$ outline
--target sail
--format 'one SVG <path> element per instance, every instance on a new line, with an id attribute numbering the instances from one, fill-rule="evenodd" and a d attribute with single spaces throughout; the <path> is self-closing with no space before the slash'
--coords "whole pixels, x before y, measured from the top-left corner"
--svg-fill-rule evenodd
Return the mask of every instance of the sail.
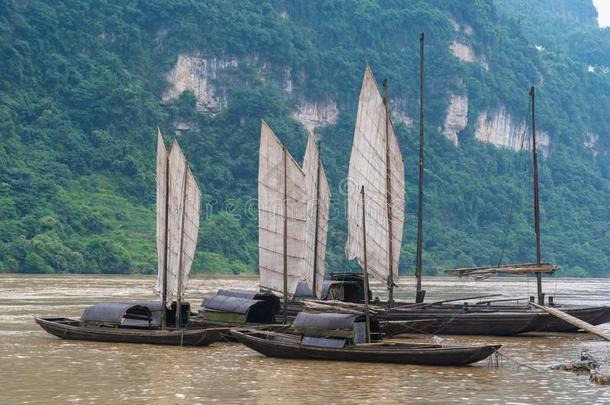
<path id="1" fill-rule="evenodd" d="M 330 201 L 331 195 L 325 172 L 321 162 L 319 152 L 313 132 L 310 131 L 303 164 L 303 170 L 306 176 L 307 208 L 307 217 L 305 239 L 305 262 L 302 277 L 307 283 L 316 297 L 320 297 L 325 273 L 325 260 Z"/>
<path id="2" fill-rule="evenodd" d="M 157 134 L 157 140 L 156 185 L 156 236 L 157 246 L 158 268 L 157 282 L 155 288 L 155 293 L 162 296 L 163 287 L 164 269 L 166 253 L 166 218 L 167 174 L 168 154 L 159 128 Z"/>
<path id="3" fill-rule="evenodd" d="M 364 256 L 362 234 L 362 206 L 361 187 L 365 188 L 367 245 L 367 256 L 368 268 L 372 276 L 383 282 L 388 282 L 391 262 L 394 282 L 398 277 L 398 266 L 402 242 L 405 198 L 404 171 L 402 156 L 393 126 L 388 116 L 371 69 L 367 65 L 361 89 L 352 150 L 350 160 L 348 176 L 348 239 L 346 245 L 346 254 L 350 260 L 356 259 L 363 267 Z M 389 208 L 391 208 L 391 236 L 390 229 Z M 388 257 L 392 241 L 392 258 Z M 390 174 L 388 182 L 388 167 Z M 391 205 L 387 202 L 391 198 Z"/>
<path id="4" fill-rule="evenodd" d="M 201 192 L 197 183 L 190 169 L 187 169 L 186 188 L 184 200 L 184 211 L 182 245 L 182 255 L 180 273 L 180 290 L 177 295 L 183 298 L 185 292 L 188 284 L 188 279 L 197 245 L 200 221 Z"/>
<path id="5" fill-rule="evenodd" d="M 287 296 L 293 296 L 302 273 L 304 258 L 304 243 L 307 204 L 306 205 L 305 175 L 300 167 L 289 154 L 266 123 L 262 120 L 259 165 L 258 190 L 259 228 L 259 261 L 260 287 L 280 293 L 284 293 L 284 254 L 287 256 Z M 284 236 L 286 236 L 287 248 L 284 252 Z M 286 197 L 286 208 L 284 202 Z"/>

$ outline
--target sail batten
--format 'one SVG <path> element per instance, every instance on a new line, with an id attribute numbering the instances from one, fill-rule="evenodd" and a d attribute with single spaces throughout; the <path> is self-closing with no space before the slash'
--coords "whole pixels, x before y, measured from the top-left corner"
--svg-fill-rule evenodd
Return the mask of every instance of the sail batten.
<path id="1" fill-rule="evenodd" d="M 290 298 L 294 293 L 303 273 L 306 214 L 306 206 L 305 175 L 296 161 L 292 158 L 267 124 L 263 121 L 261 125 L 261 140 L 260 147 L 258 189 L 259 229 L 259 259 L 260 287 L 280 293 L 284 293 L 284 255 L 287 260 L 287 294 Z M 284 242 L 286 238 L 286 252 L 284 248 Z M 286 220 L 286 228 L 283 227 Z"/>
<path id="2" fill-rule="evenodd" d="M 398 278 L 398 267 L 402 241 L 405 197 L 404 170 L 402 155 L 393 125 L 387 115 L 387 111 L 371 70 L 367 65 L 361 90 L 348 175 L 348 240 L 346 246 L 346 254 L 350 260 L 356 260 L 363 266 L 362 203 L 359 190 L 364 186 L 366 193 L 366 217 L 368 269 L 372 276 L 381 281 L 387 283 L 392 268 L 392 278 L 395 283 Z M 390 219 L 388 201 L 392 202 Z M 390 258 L 390 242 L 393 257 Z M 388 171 L 391 175 L 388 182 Z"/>
<path id="3" fill-rule="evenodd" d="M 320 297 L 325 273 L 325 258 L 331 193 L 324 169 L 322 165 L 314 134 L 310 131 L 304 159 L 303 167 L 306 177 L 307 205 L 307 217 L 305 243 L 306 250 L 304 268 L 302 276 L 316 297 Z"/>

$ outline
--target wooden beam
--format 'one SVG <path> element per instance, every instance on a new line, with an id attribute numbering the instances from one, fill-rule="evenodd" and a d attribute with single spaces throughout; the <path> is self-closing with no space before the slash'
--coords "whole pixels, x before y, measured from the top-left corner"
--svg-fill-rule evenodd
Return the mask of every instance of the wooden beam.
<path id="1" fill-rule="evenodd" d="M 597 327 L 579 319 L 560 310 L 556 308 L 545 306 L 530 302 L 530 306 L 531 305 L 542 310 L 568 323 L 602 338 L 607 341 L 610 341 L 610 333 L 604 331 Z"/>
<path id="2" fill-rule="evenodd" d="M 514 275 L 524 275 L 534 273 L 543 273 L 550 274 L 554 273 L 557 268 L 557 266 L 551 263 L 527 263 L 523 264 L 514 264 L 495 266 L 464 268 L 453 269 L 445 270 L 446 273 L 462 276 L 468 276 L 481 278 L 488 277 L 492 275 L 500 273 Z"/>

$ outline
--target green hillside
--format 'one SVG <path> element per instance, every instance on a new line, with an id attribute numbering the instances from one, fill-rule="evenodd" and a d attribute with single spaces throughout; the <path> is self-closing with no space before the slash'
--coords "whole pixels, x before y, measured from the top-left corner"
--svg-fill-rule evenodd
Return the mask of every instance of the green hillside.
<path id="1" fill-rule="evenodd" d="M 411 273 L 414 267 L 417 167 L 418 33 L 426 32 L 426 176 L 425 273 L 434 274 L 443 268 L 534 260 L 530 154 L 480 141 L 479 123 L 501 111 L 508 118 L 519 146 L 527 135 L 528 89 L 533 83 L 538 89 L 538 127 L 550 139 L 541 166 L 543 260 L 559 263 L 562 275 L 607 276 L 610 271 L 610 112 L 609 31 L 596 28 L 591 1 L 582 0 L 576 20 L 555 1 L 542 2 L 526 17 L 518 0 L 456 2 L 447 0 L 379 1 L 372 0 L 312 1 L 265 0 L 257 1 L 158 0 L 113 2 L 0 0 L 0 272 L 155 273 L 154 177 L 156 125 L 160 126 L 168 142 L 177 135 L 203 190 L 203 219 L 194 271 L 242 273 L 257 271 L 256 181 L 260 119 L 264 118 L 300 161 L 304 150 L 307 132 L 294 115 L 305 105 L 336 106 L 337 115 L 318 128 L 324 165 L 334 194 L 327 266 L 335 271 L 350 267 L 344 257 L 345 232 L 343 183 L 347 170 L 359 90 L 365 65 L 370 64 L 379 80 L 387 78 L 407 175 L 407 218 L 400 272 Z M 455 98 L 467 99 L 467 125 L 458 131 L 455 145 L 446 134 L 447 116 Z M 176 76 L 186 84 L 194 73 L 204 75 L 209 99 L 203 101 L 200 88 L 177 92 Z M 184 76 L 176 75 L 178 61 L 199 64 Z"/>

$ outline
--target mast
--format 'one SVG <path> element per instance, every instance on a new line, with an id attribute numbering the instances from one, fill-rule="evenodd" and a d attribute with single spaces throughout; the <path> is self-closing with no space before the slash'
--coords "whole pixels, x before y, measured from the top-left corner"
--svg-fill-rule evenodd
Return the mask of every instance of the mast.
<path id="1" fill-rule="evenodd" d="M 167 281 L 168 259 L 168 228 L 169 206 L 169 178 L 170 180 L 169 171 L 169 154 L 166 157 L 166 177 L 165 186 L 166 190 L 165 195 L 165 226 L 164 230 L 165 234 L 165 239 L 163 273 L 162 301 L 162 310 L 161 325 L 162 329 L 166 329 L 166 320 L 167 310 L 166 306 L 167 296 Z"/>
<path id="2" fill-rule="evenodd" d="M 287 218 L 288 215 L 287 206 L 287 151 L 286 146 L 282 144 L 283 152 L 283 177 L 284 181 L 283 188 L 284 193 L 283 206 L 284 210 L 283 227 L 283 281 L 284 319 L 284 323 L 288 324 L 288 296 L 287 292 L 288 288 L 288 269 L 287 256 L 288 258 L 287 249 L 287 233 L 288 229 Z"/>
<path id="3" fill-rule="evenodd" d="M 388 232 L 389 236 L 388 245 L 388 252 L 389 258 L 388 262 L 389 266 L 389 271 L 387 283 L 388 293 L 388 307 L 391 307 L 393 303 L 393 289 L 394 285 L 393 274 L 393 243 L 392 220 L 392 206 L 391 183 L 390 147 L 389 144 L 389 128 L 390 122 L 388 108 L 388 85 L 387 79 L 382 81 L 384 90 L 383 102 L 385 107 L 385 129 L 386 151 L 386 199 L 388 214 Z"/>
<path id="4" fill-rule="evenodd" d="M 531 100 L 532 135 L 532 146 L 533 168 L 534 198 L 534 217 L 536 241 L 536 263 L 538 266 L 541 262 L 541 243 L 540 220 L 539 182 L 536 134 L 535 105 L 535 87 L 532 86 L 529 93 Z M 540 272 L 536 272 L 537 288 L 537 296 L 539 305 L 544 305 L 544 295 L 542 291 L 542 277 Z"/>
<path id="5" fill-rule="evenodd" d="M 423 220 L 424 182 L 424 33 L 422 32 L 420 36 L 420 101 L 419 124 L 419 181 L 418 204 L 418 217 L 416 267 L 416 303 L 420 303 L 424 301 L 425 293 L 422 289 L 423 249 Z"/>
<path id="6" fill-rule="evenodd" d="M 184 229 L 185 212 L 186 200 L 186 193 L 188 173 L 188 162 L 185 156 L 184 180 L 183 184 L 182 203 L 181 233 L 180 242 L 178 274 L 177 285 L 176 308 L 176 319 L 175 323 L 177 328 L 181 328 L 181 304 L 182 286 L 183 282 L 182 277 L 183 255 Z"/>
<path id="7" fill-rule="evenodd" d="M 364 254 L 363 255 L 363 264 L 364 286 L 364 293 L 365 315 L 366 337 L 366 342 L 369 343 L 371 342 L 371 338 L 369 309 L 369 298 L 368 291 L 369 293 L 368 270 L 367 256 L 366 235 L 366 219 L 365 202 L 365 198 L 364 185 L 361 189 L 362 203 L 362 221 L 363 243 Z"/>
<path id="8" fill-rule="evenodd" d="M 313 274 L 312 290 L 314 297 L 316 297 L 317 269 L 318 247 L 318 241 L 319 233 L 318 235 L 319 213 L 320 185 L 321 161 L 319 143 L 317 143 L 318 155 L 317 167 L 316 174 L 316 196 L 315 194 L 316 202 L 315 230 L 314 249 Z"/>

